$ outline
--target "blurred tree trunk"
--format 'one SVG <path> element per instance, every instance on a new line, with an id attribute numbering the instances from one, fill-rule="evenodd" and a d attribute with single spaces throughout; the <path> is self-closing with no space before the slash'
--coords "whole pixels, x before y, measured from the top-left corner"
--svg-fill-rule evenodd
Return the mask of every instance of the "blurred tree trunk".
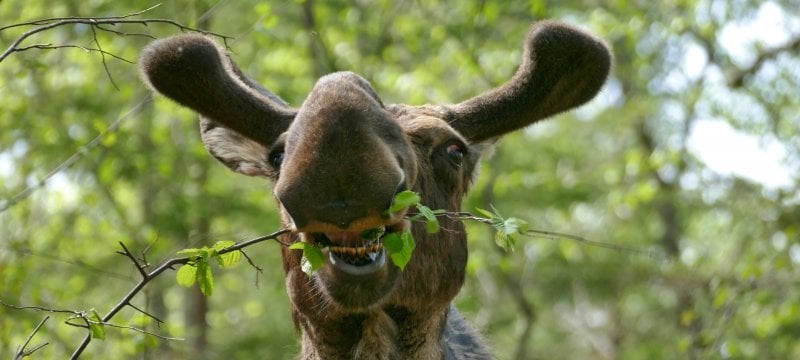
<path id="1" fill-rule="evenodd" d="M 303 23 L 308 36 L 309 55 L 313 59 L 314 73 L 317 77 L 321 77 L 329 73 L 337 71 L 338 67 L 335 58 L 331 52 L 318 28 L 315 10 L 315 0 L 306 0 L 302 2 L 303 18 Z"/>
<path id="2" fill-rule="evenodd" d="M 184 315 L 186 326 L 186 330 L 188 346 L 188 358 L 193 359 L 207 359 L 206 351 L 208 346 L 208 325 L 207 316 L 209 309 L 208 298 L 201 293 L 198 286 L 194 286 L 185 290 L 186 302 Z M 193 226 L 195 236 L 189 236 L 188 239 L 205 239 L 210 229 L 210 223 L 206 218 L 200 218 Z M 195 246 L 194 241 L 189 241 L 188 247 Z"/>
<path id="3" fill-rule="evenodd" d="M 186 304 L 184 315 L 187 333 L 188 353 L 190 359 L 208 359 L 206 352 L 208 345 L 208 326 L 207 315 L 209 311 L 208 298 L 200 292 L 199 287 L 195 286 L 185 290 Z M 190 226 L 191 232 L 186 236 L 188 248 L 197 245 L 193 240 L 207 240 L 207 235 L 210 231 L 210 220 L 204 216 L 198 216 Z M 196 28 L 206 30 L 211 30 L 211 23 L 212 17 L 209 12 L 211 8 L 204 2 L 194 2 L 195 12 L 198 16 Z M 196 165 L 201 168 L 199 176 L 191 179 L 202 187 L 207 179 L 209 162 L 202 162 Z"/>

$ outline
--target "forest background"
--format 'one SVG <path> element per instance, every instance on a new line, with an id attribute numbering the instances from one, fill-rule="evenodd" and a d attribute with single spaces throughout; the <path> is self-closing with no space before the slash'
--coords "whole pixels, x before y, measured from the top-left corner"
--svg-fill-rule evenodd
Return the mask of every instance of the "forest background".
<path id="1" fill-rule="evenodd" d="M 588 105 L 501 139 L 464 204 L 465 211 L 494 206 L 504 215 L 526 219 L 532 228 L 582 237 L 522 237 L 515 253 L 498 250 L 486 225 L 470 224 L 469 279 L 455 303 L 490 340 L 498 359 L 800 359 L 800 137 L 800 3 L 794 1 L 705 0 L 653 1 L 454 1 L 375 0 L 287 1 L 173 0 L 127 19 L 162 19 L 232 37 L 227 43 L 243 71 L 297 107 L 321 74 L 348 69 L 368 78 L 386 103 L 453 103 L 507 81 L 520 61 L 522 41 L 531 23 L 552 18 L 578 26 L 608 42 L 616 63 L 604 91 Z M 234 175 L 207 155 L 200 142 L 196 116 L 160 97 L 153 98 L 138 77 L 136 58 L 148 41 L 182 32 L 174 23 L 152 22 L 100 26 L 65 24 L 30 36 L 0 62 L 0 357 L 13 358 L 26 341 L 35 358 L 67 358 L 87 334 L 76 315 L 106 314 L 141 278 L 131 260 L 118 254 L 120 243 L 155 266 L 185 248 L 209 246 L 220 240 L 239 241 L 274 232 L 279 226 L 267 181 Z M 132 303 L 160 321 L 128 307 L 109 322 L 126 328 L 104 326 L 105 340 L 93 339 L 84 353 L 86 359 L 183 358 L 201 359 L 292 358 L 298 351 L 276 243 L 268 241 L 245 249 L 260 272 L 246 261 L 233 269 L 215 270 L 216 288 L 212 297 L 178 286 L 171 270 L 148 284 Z M 140 12 L 157 4 L 143 1 L 0 0 L 0 51 L 37 25 L 9 26 L 46 18 L 119 16 Z M 136 329 L 183 340 L 166 339 Z"/>

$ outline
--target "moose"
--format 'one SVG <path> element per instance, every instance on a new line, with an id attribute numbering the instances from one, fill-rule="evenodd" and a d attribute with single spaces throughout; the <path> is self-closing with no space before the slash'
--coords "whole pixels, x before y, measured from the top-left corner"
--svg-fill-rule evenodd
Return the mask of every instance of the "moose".
<path id="1" fill-rule="evenodd" d="M 384 104 L 368 81 L 352 72 L 337 72 L 321 77 L 298 109 L 292 107 L 240 71 L 224 47 L 200 34 L 183 34 L 153 42 L 141 52 L 140 65 L 143 80 L 157 92 L 199 113 L 201 138 L 209 153 L 228 168 L 245 175 L 269 178 L 284 227 L 291 231 L 281 236 L 284 244 L 302 241 L 324 248 L 324 265 L 311 275 L 301 270 L 302 251 L 282 246 L 283 269 L 293 318 L 301 338 L 300 359 L 491 359 L 489 348 L 451 303 L 464 283 L 468 253 L 465 229 L 460 221 L 443 217 L 441 227 L 448 230 L 429 235 L 423 225 L 407 221 L 413 209 L 388 212 L 397 193 L 409 190 L 419 193 L 422 203 L 434 209 L 457 211 L 476 171 L 480 154 L 505 134 L 585 103 L 598 94 L 610 71 L 612 56 L 603 42 L 570 25 L 548 21 L 533 24 L 525 41 L 522 63 L 511 79 L 501 86 L 457 104 L 427 105 Z M 403 271 L 388 260 L 381 238 L 365 238 L 364 232 L 378 227 L 385 235 L 410 229 L 416 241 L 416 250 Z"/>

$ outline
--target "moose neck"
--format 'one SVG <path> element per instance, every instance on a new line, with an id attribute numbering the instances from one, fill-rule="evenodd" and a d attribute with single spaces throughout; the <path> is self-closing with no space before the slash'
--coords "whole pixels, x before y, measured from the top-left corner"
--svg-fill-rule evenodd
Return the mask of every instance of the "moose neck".
<path id="1" fill-rule="evenodd" d="M 431 359 L 443 358 L 445 352 L 442 339 L 446 318 L 447 309 L 441 309 L 435 313 L 423 312 L 411 312 L 404 309 L 388 308 L 361 313 L 343 315 L 315 321 L 303 317 L 300 324 L 302 331 L 302 346 L 301 359 Z"/>

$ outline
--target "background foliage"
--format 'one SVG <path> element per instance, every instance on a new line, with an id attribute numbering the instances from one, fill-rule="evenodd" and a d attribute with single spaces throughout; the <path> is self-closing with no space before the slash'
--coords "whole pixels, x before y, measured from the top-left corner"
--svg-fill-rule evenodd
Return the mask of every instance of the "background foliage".
<path id="1" fill-rule="evenodd" d="M 612 359 L 800 358 L 800 206 L 798 169 L 800 162 L 800 106 L 795 98 L 800 84 L 800 19 L 797 1 L 703 0 L 653 1 L 361 1 L 242 1 L 174 0 L 141 16 L 166 19 L 236 37 L 228 44 L 246 73 L 298 106 L 318 76 L 336 70 L 354 70 L 369 79 L 387 103 L 457 102 L 504 82 L 516 69 L 525 32 L 534 21 L 551 18 L 578 25 L 608 42 L 617 60 L 605 92 L 589 105 L 503 139 L 485 165 L 464 209 L 497 207 L 502 213 L 529 220 L 531 228 L 558 231 L 650 251 L 653 257 L 564 239 L 523 238 L 514 254 L 497 250 L 488 227 L 471 226 L 469 277 L 457 303 L 488 337 L 499 359 L 569 358 Z M 180 250 L 270 233 L 279 227 L 267 182 L 234 175 L 208 157 L 200 144 L 195 116 L 161 98 L 152 100 L 137 77 L 136 65 L 106 56 L 107 74 L 100 53 L 70 49 L 21 51 L 0 62 L 0 299 L 7 304 L 105 312 L 131 288 L 139 276 L 128 260 L 116 254 L 120 241 L 155 264 Z M 217 274 L 215 295 L 205 300 L 196 289 L 180 288 L 171 275 L 154 282 L 133 302 L 166 322 L 159 326 L 135 311 L 125 310 L 113 322 L 187 340 L 172 342 L 125 329 L 108 329 L 106 341 L 91 343 L 85 358 L 292 358 L 298 347 L 282 279 L 277 244 L 268 242 L 245 250 L 264 271 L 262 275 L 246 264 Z M 149 2 L 1 0 L 0 26 L 49 17 L 125 15 L 155 5 Z M 0 306 L 0 355 L 9 358 L 46 314 Z M 61 359 L 73 351 L 86 331 L 62 324 L 67 315 L 53 314 L 32 343 L 50 342 L 36 356 Z M 95 46 L 89 26 L 63 26 L 39 34 L 25 42 Z M 148 38 L 96 33 L 104 50 L 134 62 Z M 780 162 L 778 174 L 755 167 L 736 172 L 715 166 L 713 155 L 721 153 L 741 164 Z M 174 25 L 126 25 L 113 29 L 162 37 L 180 32 Z M 722 146 L 731 132 L 773 155 L 763 159 L 751 151 Z M 76 152 L 80 158 L 41 185 L 40 180 Z M 4 49 L 27 28 L 0 31 L 0 43 Z M 712 136 L 698 137 L 710 125 Z M 100 134 L 97 146 L 85 146 Z"/>

